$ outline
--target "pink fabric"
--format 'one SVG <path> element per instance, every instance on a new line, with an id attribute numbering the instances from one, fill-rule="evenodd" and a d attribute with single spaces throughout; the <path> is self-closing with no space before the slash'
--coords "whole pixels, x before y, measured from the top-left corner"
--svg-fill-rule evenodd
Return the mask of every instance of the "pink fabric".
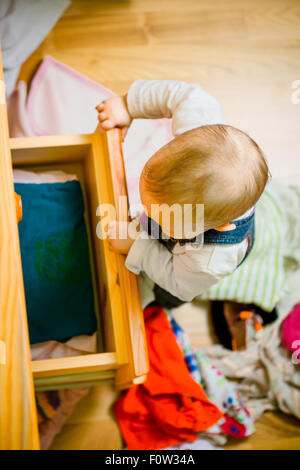
<path id="1" fill-rule="evenodd" d="M 48 358 L 70 357 L 80 355 L 96 352 L 97 332 L 92 335 L 83 335 L 74 337 L 69 340 L 65 343 L 61 343 L 57 341 L 48 341 L 34 344 L 30 346 L 32 360 L 40 360 Z"/>
<path id="2" fill-rule="evenodd" d="M 284 320 L 282 324 L 282 341 L 285 347 L 293 353 L 299 349 L 300 349 L 300 303 L 298 303 L 287 316 Z"/>
<path id="3" fill-rule="evenodd" d="M 59 403 L 58 407 L 55 411 L 51 419 L 39 419 L 39 428 L 40 446 L 41 450 L 47 450 L 50 446 L 54 438 L 61 430 L 67 418 L 71 415 L 76 404 L 89 392 L 89 388 L 77 388 L 73 389 L 65 389 L 54 392 L 57 396 L 56 398 Z M 40 397 L 46 400 L 50 400 L 46 392 L 40 392 Z"/>
<path id="4" fill-rule="evenodd" d="M 94 108 L 94 103 L 110 97 L 115 94 L 109 90 L 54 59 L 50 56 L 46 56 L 41 64 L 34 77 L 28 97 L 27 104 L 27 110 L 30 123 L 32 128 L 37 135 L 43 135 L 77 133 L 86 133 L 91 132 L 95 129 L 97 122 L 96 118 L 97 114 Z"/>
<path id="5" fill-rule="evenodd" d="M 26 107 L 27 90 L 27 86 L 25 82 L 21 81 L 17 85 L 17 86 L 13 92 L 10 96 L 7 107 L 8 113 L 9 129 L 10 137 L 27 137 L 34 136 L 35 134 L 30 124 Z"/>

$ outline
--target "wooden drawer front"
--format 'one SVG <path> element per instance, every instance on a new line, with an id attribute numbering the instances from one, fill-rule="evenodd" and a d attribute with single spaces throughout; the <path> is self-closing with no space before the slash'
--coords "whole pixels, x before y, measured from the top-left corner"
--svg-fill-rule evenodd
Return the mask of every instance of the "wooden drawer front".
<path id="1" fill-rule="evenodd" d="M 124 388 L 144 380 L 148 369 L 143 316 L 140 302 L 137 278 L 124 267 L 125 257 L 109 251 L 107 240 L 102 240 L 97 237 L 96 228 L 100 220 L 97 209 L 101 203 L 115 205 L 117 213 L 119 212 L 119 196 L 126 196 L 126 190 L 121 141 L 121 134 L 118 129 L 104 133 L 97 132 L 91 135 L 58 136 L 10 139 L 13 166 L 36 171 L 46 171 L 52 169 L 61 169 L 77 173 L 83 189 L 86 205 L 86 217 L 90 238 L 91 258 L 94 275 L 94 285 L 99 324 L 103 338 L 103 352 L 73 357 L 32 361 L 32 368 L 36 390 L 47 390 L 68 387 L 98 384 L 102 381 L 115 380 L 117 388 Z"/>
<path id="2" fill-rule="evenodd" d="M 7 116 L 5 100 L 4 86 L 0 55 L 0 189 L 1 193 L 0 202 L 0 449 L 39 449 L 39 443 L 36 409 L 32 378 L 27 323 L 19 244 L 11 160 L 9 145 Z"/>

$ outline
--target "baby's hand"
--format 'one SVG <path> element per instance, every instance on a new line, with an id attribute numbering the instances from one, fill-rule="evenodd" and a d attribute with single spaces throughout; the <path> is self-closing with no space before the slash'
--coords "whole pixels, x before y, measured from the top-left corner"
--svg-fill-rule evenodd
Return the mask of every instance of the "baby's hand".
<path id="1" fill-rule="evenodd" d="M 129 223 L 122 221 L 113 221 L 108 224 L 108 228 L 107 232 L 109 248 L 110 250 L 120 254 L 124 254 L 127 255 L 135 239 L 130 238 L 128 231 Z"/>
<path id="2" fill-rule="evenodd" d="M 115 128 L 120 128 L 122 131 L 122 137 L 124 141 L 124 139 L 131 123 L 132 119 L 127 106 L 127 101 L 126 96 L 116 96 L 103 101 L 95 108 L 99 113 L 98 117 L 100 128 L 107 130 Z"/>

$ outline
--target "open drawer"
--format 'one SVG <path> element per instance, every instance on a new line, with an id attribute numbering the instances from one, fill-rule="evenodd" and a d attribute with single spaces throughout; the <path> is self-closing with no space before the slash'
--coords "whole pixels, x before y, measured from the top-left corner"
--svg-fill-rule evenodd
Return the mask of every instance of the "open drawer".
<path id="1" fill-rule="evenodd" d="M 97 237 L 96 228 L 100 221 L 97 209 L 101 203 L 114 205 L 118 219 L 125 216 L 125 211 L 120 210 L 121 195 L 126 197 L 126 188 L 121 143 L 121 135 L 119 129 L 103 133 L 97 132 L 90 135 L 58 136 L 10 139 L 10 145 L 13 167 L 38 171 L 45 171 L 53 169 L 63 169 L 77 174 L 84 193 L 86 212 L 86 220 L 89 232 L 91 259 L 93 269 L 95 302 L 97 306 L 98 320 L 102 341 L 101 353 L 55 359 L 46 359 L 32 362 L 35 390 L 46 390 L 67 387 L 99 384 L 103 380 L 115 380 L 117 388 L 125 388 L 132 384 L 143 382 L 147 369 L 147 364 L 143 317 L 139 296 L 137 278 L 124 267 L 124 256 L 115 254 L 109 250 L 107 240 L 102 240 Z"/>
<path id="2" fill-rule="evenodd" d="M 137 277 L 124 267 L 125 257 L 108 250 L 108 241 L 97 238 L 96 229 L 100 219 L 96 209 L 102 203 L 115 205 L 117 216 L 125 217 L 119 206 L 120 196 L 126 196 L 126 189 L 120 130 L 116 129 L 108 132 L 96 132 L 90 135 L 58 136 L 9 139 L 3 79 L 1 74 L 0 79 L 0 183 L 1 190 L 0 205 L 0 449 L 38 449 L 37 416 L 34 395 L 34 391 L 97 385 L 109 381 L 114 383 L 119 390 L 145 380 L 148 366 L 143 316 L 140 301 Z M 13 166 L 31 171 L 46 171 L 52 169 L 70 169 L 78 175 L 84 194 L 95 294 L 102 340 L 102 348 L 98 353 L 64 358 L 31 361 L 26 309 L 13 183 Z"/>

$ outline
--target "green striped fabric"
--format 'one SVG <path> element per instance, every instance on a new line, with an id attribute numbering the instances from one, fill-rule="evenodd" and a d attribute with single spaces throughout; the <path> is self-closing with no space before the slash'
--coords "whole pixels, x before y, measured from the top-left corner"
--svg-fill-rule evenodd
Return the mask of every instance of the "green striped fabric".
<path id="1" fill-rule="evenodd" d="M 253 303 L 270 312 L 287 291 L 286 278 L 283 265 L 286 230 L 286 218 L 283 204 L 275 187 L 271 184 L 268 185 L 256 206 L 256 223 L 255 242 L 252 251 L 242 265 L 234 271 L 231 275 L 227 276 L 198 297 L 198 299 L 223 300 L 228 300 L 246 303 Z"/>

